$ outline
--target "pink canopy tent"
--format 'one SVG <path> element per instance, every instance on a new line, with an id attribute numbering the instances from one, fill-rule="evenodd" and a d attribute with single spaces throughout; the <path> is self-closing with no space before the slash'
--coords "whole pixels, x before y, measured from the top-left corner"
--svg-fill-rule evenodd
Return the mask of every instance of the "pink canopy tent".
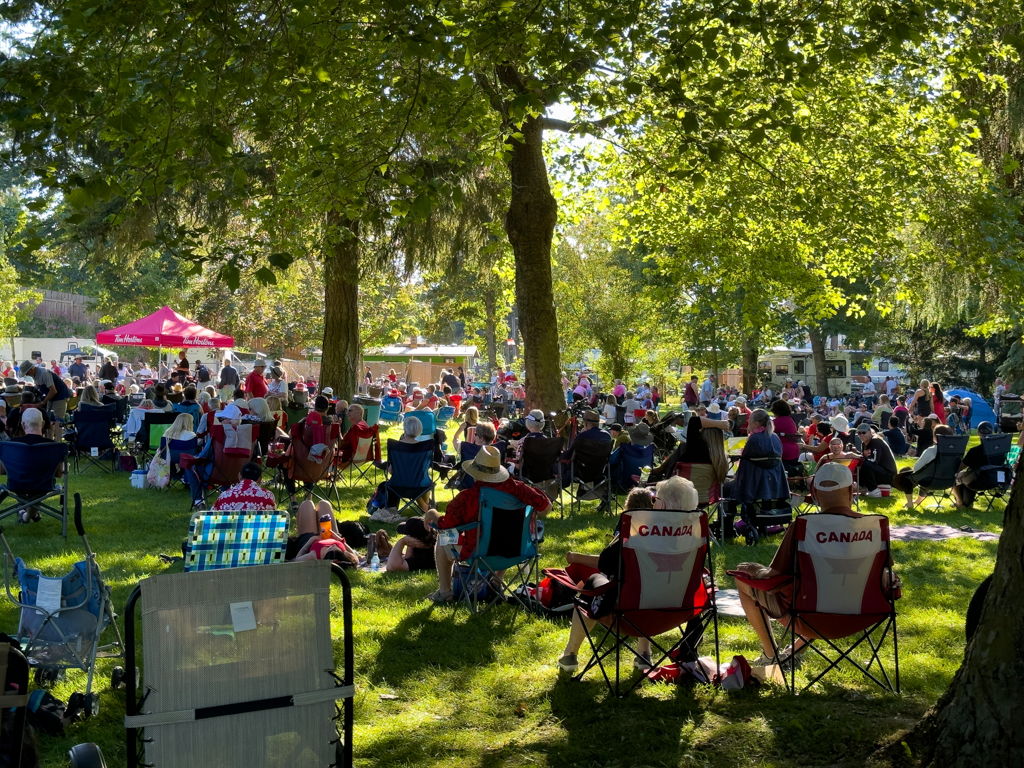
<path id="1" fill-rule="evenodd" d="M 123 326 L 97 333 L 97 345 L 121 345 L 159 347 L 161 359 L 164 347 L 173 348 L 230 348 L 234 346 L 233 337 L 218 333 L 183 317 L 168 306 L 164 307 L 145 317 Z"/>

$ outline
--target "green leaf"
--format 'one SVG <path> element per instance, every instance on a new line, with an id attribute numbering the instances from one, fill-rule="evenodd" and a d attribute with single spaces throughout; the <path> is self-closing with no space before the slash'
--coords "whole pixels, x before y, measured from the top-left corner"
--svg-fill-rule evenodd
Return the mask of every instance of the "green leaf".
<path id="1" fill-rule="evenodd" d="M 81 209 L 89 205 L 91 198 L 88 192 L 81 188 L 77 188 L 67 193 L 65 199 L 69 206 L 77 210 Z"/>
<path id="2" fill-rule="evenodd" d="M 240 272 L 237 266 L 231 262 L 222 267 L 219 273 L 220 280 L 224 282 L 232 292 L 238 289 L 240 282 Z"/>
<path id="3" fill-rule="evenodd" d="M 274 271 L 267 267 L 262 267 L 256 271 L 255 276 L 260 283 L 264 285 L 277 285 L 277 277 Z"/>
<path id="4" fill-rule="evenodd" d="M 284 252 L 277 252 L 272 254 L 267 258 L 272 267 L 281 270 L 285 270 L 293 263 L 294 259 L 290 253 Z"/>
<path id="5" fill-rule="evenodd" d="M 232 181 L 235 186 L 240 189 L 245 187 L 248 181 L 248 177 L 245 171 L 238 167 L 234 172 L 232 177 Z"/>

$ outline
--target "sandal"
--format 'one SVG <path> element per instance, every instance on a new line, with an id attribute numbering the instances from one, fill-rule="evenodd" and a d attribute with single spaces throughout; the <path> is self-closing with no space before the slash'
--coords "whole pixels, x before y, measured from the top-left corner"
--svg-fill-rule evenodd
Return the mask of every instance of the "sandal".
<path id="1" fill-rule="evenodd" d="M 429 595 L 428 595 L 426 599 L 436 604 L 443 604 L 450 603 L 454 601 L 453 593 L 444 593 L 439 589 Z"/>

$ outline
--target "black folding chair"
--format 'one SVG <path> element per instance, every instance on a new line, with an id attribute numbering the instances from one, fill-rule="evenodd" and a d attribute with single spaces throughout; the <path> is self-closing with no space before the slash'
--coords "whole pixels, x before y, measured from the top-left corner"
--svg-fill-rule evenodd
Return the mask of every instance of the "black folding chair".
<path id="1" fill-rule="evenodd" d="M 604 441 L 578 438 L 574 445 L 572 458 L 570 464 L 570 481 L 567 489 L 570 496 L 570 516 L 576 511 L 582 511 L 582 501 L 600 499 L 605 502 L 607 511 L 611 511 L 613 498 L 610 465 L 610 459 L 614 444 L 612 440 Z"/>
<path id="2" fill-rule="evenodd" d="M 142 424 L 135 438 L 135 451 L 140 457 L 140 462 L 147 462 L 153 457 L 160 446 L 160 441 L 164 432 L 177 419 L 177 414 L 161 410 L 145 411 Z"/>
<path id="3" fill-rule="evenodd" d="M 559 458 L 563 449 L 564 442 L 562 438 L 557 436 L 551 437 L 538 436 L 523 440 L 520 461 L 515 473 L 516 478 L 544 493 L 553 501 L 559 502 L 560 516 L 564 517 L 564 507 L 561 496 L 562 486 Z"/>
<path id="4" fill-rule="evenodd" d="M 981 437 L 980 442 L 985 458 L 985 464 L 977 470 L 969 487 L 976 492 L 978 497 L 984 497 L 987 501 L 986 512 L 990 510 L 995 500 L 1000 499 L 1005 501 L 1013 483 L 1013 469 L 1007 458 L 1013 442 L 1013 434 L 995 434 Z"/>
<path id="5" fill-rule="evenodd" d="M 70 441 L 74 457 L 74 465 L 76 474 L 84 471 L 80 466 L 80 458 L 84 457 L 87 461 L 86 470 L 90 464 L 97 467 L 105 473 L 110 473 L 114 471 L 117 459 L 117 452 L 114 441 L 114 431 L 117 424 L 116 406 L 112 403 L 98 408 L 78 409 L 71 416 L 73 430 L 70 435 Z M 109 466 L 105 466 L 108 459 L 104 457 L 109 457 Z"/>
<path id="6" fill-rule="evenodd" d="M 44 442 L 31 445 L 12 441 L 0 442 L 0 460 L 7 473 L 6 485 L 0 485 L 0 521 L 31 508 L 40 513 L 62 521 L 62 536 L 66 539 L 68 522 L 67 468 L 68 445 L 64 443 Z M 57 481 L 57 472 L 62 469 L 65 477 L 63 483 Z M 9 497 L 13 501 L 9 506 L 3 506 Z M 51 499 L 56 499 L 59 507 L 52 504 Z"/>
<path id="7" fill-rule="evenodd" d="M 922 490 L 925 497 L 935 497 L 940 494 L 936 508 L 941 507 L 943 501 L 950 499 L 950 492 L 956 482 L 959 469 L 970 437 L 966 435 L 956 436 L 940 435 L 935 437 L 936 455 L 935 459 L 919 471 L 911 474 L 911 481 Z"/>

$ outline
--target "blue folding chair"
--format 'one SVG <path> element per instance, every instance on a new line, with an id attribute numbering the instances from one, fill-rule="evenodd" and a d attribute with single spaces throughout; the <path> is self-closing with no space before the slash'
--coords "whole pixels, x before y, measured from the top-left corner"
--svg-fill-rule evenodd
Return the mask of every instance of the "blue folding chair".
<path id="1" fill-rule="evenodd" d="M 415 505 L 417 499 L 430 492 L 432 506 L 434 502 L 434 481 L 431 477 L 430 472 L 434 449 L 433 442 L 404 443 L 397 440 L 387 440 L 387 455 L 389 467 L 384 484 L 385 490 L 385 498 L 390 500 L 394 496 L 404 503 L 397 510 L 400 515 L 411 506 Z"/>
<path id="2" fill-rule="evenodd" d="M 68 502 L 66 482 L 62 485 L 56 481 L 57 471 L 62 468 L 67 476 L 68 444 L 48 442 L 31 445 L 12 441 L 0 442 L 0 460 L 7 473 L 6 485 L 0 486 L 0 521 L 32 508 L 40 513 L 61 521 L 63 538 L 67 538 L 68 518 Z M 59 508 L 46 502 L 51 499 L 58 499 Z M 12 504 L 3 506 L 8 498 L 13 500 Z"/>
<path id="3" fill-rule="evenodd" d="M 460 444 L 460 453 L 458 471 L 448 482 L 445 487 L 450 489 L 465 490 L 473 487 L 475 480 L 462 470 L 462 463 L 474 459 L 482 446 L 463 440 Z M 504 441 L 496 441 L 492 446 L 498 449 L 502 464 L 506 464 L 506 445 Z"/>
<path id="4" fill-rule="evenodd" d="M 445 406 L 438 409 L 436 417 L 436 423 L 440 428 L 444 428 L 448 423 L 448 422 L 454 418 L 456 410 L 454 406 Z"/>
<path id="5" fill-rule="evenodd" d="M 414 418 L 420 420 L 422 427 L 422 433 L 417 439 L 420 441 L 430 441 L 434 440 L 437 425 L 436 416 L 433 411 L 413 411 L 405 414 L 405 419 Z"/>
<path id="6" fill-rule="evenodd" d="M 184 477 L 184 472 L 180 470 L 176 473 L 173 468 L 179 465 L 183 454 L 197 456 L 199 452 L 198 445 L 198 438 L 194 437 L 189 440 L 184 440 L 172 439 L 168 442 L 165 437 L 161 437 L 161 451 L 166 450 L 169 464 L 171 468 L 171 480 L 180 482 L 187 487 Z M 167 488 L 171 488 L 171 483 L 168 483 Z"/>
<path id="7" fill-rule="evenodd" d="M 379 414 L 379 421 L 384 423 L 397 424 L 402 423 L 404 416 L 404 409 L 402 400 L 397 397 L 386 396 L 382 399 L 382 403 Z"/>
<path id="8" fill-rule="evenodd" d="M 650 467 L 654 465 L 654 457 L 655 449 L 653 444 L 643 447 L 630 444 L 624 444 L 613 452 L 610 461 L 610 468 L 613 488 L 616 494 L 620 492 L 626 493 L 638 484 L 635 477 L 640 475 L 643 467 Z"/>
<path id="9" fill-rule="evenodd" d="M 483 488 L 480 493 L 478 521 L 454 529 L 460 532 L 476 530 L 477 538 L 474 550 L 464 562 L 469 573 L 461 582 L 461 591 L 456 597 L 474 613 L 480 612 L 501 601 L 513 604 L 516 609 L 534 607 L 535 598 L 528 588 L 529 576 L 539 568 L 538 535 L 534 509 L 512 496 L 492 488 Z M 505 571 L 503 580 L 496 576 L 499 571 Z"/>
<path id="10" fill-rule="evenodd" d="M 87 460 L 86 469 L 90 465 L 97 466 L 106 474 L 114 471 L 117 454 L 115 448 L 113 431 L 117 423 L 117 408 L 114 403 L 100 407 L 75 410 L 71 417 L 74 428 L 71 439 L 71 445 L 74 455 L 75 473 L 81 473 L 80 458 L 84 456 Z M 101 458 L 105 453 L 110 457 L 110 467 L 105 466 L 105 460 Z"/>

